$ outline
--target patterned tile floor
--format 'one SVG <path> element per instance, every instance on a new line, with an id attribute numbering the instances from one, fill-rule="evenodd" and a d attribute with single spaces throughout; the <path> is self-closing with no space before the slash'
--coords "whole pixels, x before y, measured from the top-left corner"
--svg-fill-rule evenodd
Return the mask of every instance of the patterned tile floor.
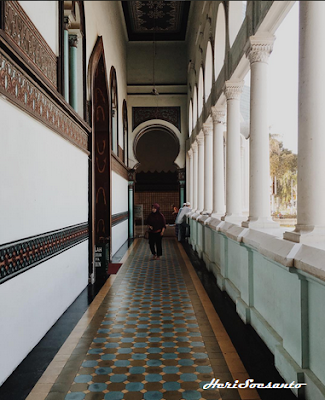
<path id="1" fill-rule="evenodd" d="M 46 399 L 51 400 L 121 400 L 161 400 L 240 399 L 236 389 L 221 392 L 216 389 L 203 391 L 203 385 L 217 377 L 223 382 L 233 380 L 197 293 L 179 251 L 175 240 L 165 239 L 163 243 L 163 258 L 159 261 L 150 261 L 150 254 L 147 241 L 140 239 L 127 261 L 120 270 L 111 288 Z"/>

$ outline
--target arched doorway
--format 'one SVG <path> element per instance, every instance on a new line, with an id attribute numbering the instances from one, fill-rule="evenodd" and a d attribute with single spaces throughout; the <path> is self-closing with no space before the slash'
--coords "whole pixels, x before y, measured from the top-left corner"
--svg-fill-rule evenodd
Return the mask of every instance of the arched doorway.
<path id="1" fill-rule="evenodd" d="M 172 130 L 165 126 L 159 125 L 149 125 L 138 133 L 134 140 L 133 149 L 135 156 L 138 161 L 136 168 L 136 174 L 135 195 L 134 202 L 136 207 L 142 205 L 143 211 L 144 224 L 146 224 L 146 219 L 151 211 L 151 205 L 154 203 L 159 203 L 161 207 L 161 211 L 165 216 L 167 224 L 173 224 L 175 219 L 172 214 L 173 210 L 172 205 L 180 206 L 179 201 L 180 197 L 179 188 L 179 181 L 178 177 L 179 169 L 175 162 L 180 150 L 180 146 L 178 138 Z M 140 234 L 142 230 L 138 228 L 143 222 L 139 219 L 135 219 L 136 231 Z"/>
<path id="2" fill-rule="evenodd" d="M 111 131 L 109 113 L 109 102 L 107 78 L 105 61 L 102 38 L 99 38 L 96 44 L 90 60 L 90 73 L 91 85 L 90 89 L 92 104 L 92 117 L 91 160 L 91 169 L 90 228 L 92 233 L 91 238 L 90 250 L 91 262 L 91 272 L 93 279 L 101 277 L 106 277 L 108 263 L 110 259 L 111 217 L 111 159 L 110 155 L 111 143 Z"/>

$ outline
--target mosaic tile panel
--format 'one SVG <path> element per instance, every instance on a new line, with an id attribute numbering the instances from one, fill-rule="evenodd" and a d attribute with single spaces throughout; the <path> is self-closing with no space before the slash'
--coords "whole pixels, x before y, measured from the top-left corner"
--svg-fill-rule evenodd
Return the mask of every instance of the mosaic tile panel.
<path id="1" fill-rule="evenodd" d="M 193 303 L 193 288 L 188 288 L 183 276 L 180 260 L 175 253 L 178 249 L 174 240 L 163 240 L 163 258 L 159 261 L 150 261 L 150 254 L 147 241 L 142 240 L 131 263 L 122 267 L 113 286 L 104 301 L 103 318 L 98 322 L 88 350 L 64 400 L 92 400 L 96 399 L 113 400 L 123 399 L 142 400 L 185 400 L 222 399 L 218 390 L 203 390 L 203 385 L 216 377 L 209 355 L 216 354 L 224 362 L 222 355 L 205 315 L 201 314 L 202 305 Z M 236 399 L 237 391 L 231 399 Z M 209 345 L 212 352 L 207 351 Z"/>

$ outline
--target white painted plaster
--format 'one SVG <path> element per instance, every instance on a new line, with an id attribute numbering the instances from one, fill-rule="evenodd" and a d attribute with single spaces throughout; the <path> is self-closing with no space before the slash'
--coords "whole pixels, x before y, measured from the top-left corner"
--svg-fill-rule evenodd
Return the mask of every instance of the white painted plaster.
<path id="1" fill-rule="evenodd" d="M 119 175 L 113 171 L 112 172 L 112 215 L 119 213 L 128 211 L 128 181 L 123 178 Z"/>
<path id="2" fill-rule="evenodd" d="M 58 41 L 59 37 L 58 30 L 59 23 L 58 10 L 59 9 L 57 1 L 18 1 L 28 16 L 41 34 L 44 38 L 47 43 L 53 51 L 58 57 L 59 54 L 59 48 Z"/>
<path id="3" fill-rule="evenodd" d="M 119 224 L 112 227 L 112 254 L 113 256 L 126 241 L 128 238 L 128 221 L 126 220 Z"/>
<path id="4" fill-rule="evenodd" d="M 5 149 L 0 159 L 1 180 L 0 203 L 0 244 L 88 221 L 88 158 L 86 154 L 66 140 L 5 100 L 0 97 L 0 104 L 1 114 L 7 116 L 1 122 L 0 148 Z"/>
<path id="5" fill-rule="evenodd" d="M 0 319 L 1 323 L 0 340 L 3 344 L 0 349 L 0 359 L 5 361 L 0 364 L 0 386 L 8 376 L 9 376 L 52 326 L 88 284 L 88 240 L 74 247 L 3 283 L 0 287 L 0 304 L 7 305 L 0 308 Z"/>

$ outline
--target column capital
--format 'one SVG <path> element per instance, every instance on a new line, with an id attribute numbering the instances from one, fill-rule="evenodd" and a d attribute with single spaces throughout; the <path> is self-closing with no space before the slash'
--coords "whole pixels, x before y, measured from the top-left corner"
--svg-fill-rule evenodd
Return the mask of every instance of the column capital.
<path id="1" fill-rule="evenodd" d="M 225 82 L 224 91 L 227 100 L 231 100 L 235 99 L 237 100 L 239 99 L 243 89 L 244 83 L 244 81 L 230 81 L 230 80 Z"/>
<path id="2" fill-rule="evenodd" d="M 178 180 L 179 182 L 184 181 L 185 181 L 185 168 L 178 168 L 177 171 L 178 176 Z"/>
<path id="3" fill-rule="evenodd" d="M 211 108 L 211 114 L 213 121 L 213 123 L 216 123 L 225 124 L 224 117 L 225 119 L 226 112 L 225 107 L 221 107 L 213 106 Z"/>
<path id="4" fill-rule="evenodd" d="M 64 29 L 67 30 L 70 28 L 71 24 L 70 18 L 67 16 L 65 16 L 64 19 Z"/>
<path id="5" fill-rule="evenodd" d="M 193 154 L 197 152 L 198 148 L 197 140 L 196 142 L 195 140 L 192 144 L 192 146 Z"/>
<path id="6" fill-rule="evenodd" d="M 204 135 L 202 131 L 197 135 L 196 140 L 197 142 L 199 147 L 202 147 L 200 146 L 204 145 Z"/>
<path id="7" fill-rule="evenodd" d="M 193 155 L 193 151 L 191 147 L 188 151 L 189 158 L 191 159 Z"/>
<path id="8" fill-rule="evenodd" d="M 77 48 L 78 44 L 78 36 L 76 35 L 70 35 L 69 33 L 69 43 L 70 47 L 74 47 Z"/>
<path id="9" fill-rule="evenodd" d="M 212 135 L 213 130 L 213 126 L 209 123 L 203 123 L 203 131 L 204 137 Z"/>
<path id="10" fill-rule="evenodd" d="M 258 62 L 268 63 L 268 59 L 273 49 L 273 45 L 275 40 L 275 36 L 266 33 L 264 34 L 254 35 L 249 38 L 249 47 L 246 53 L 246 55 L 249 60 L 251 64 Z"/>
<path id="11" fill-rule="evenodd" d="M 127 171 L 128 177 L 128 181 L 131 182 L 135 182 L 136 175 L 136 171 L 133 169 L 131 169 Z"/>

